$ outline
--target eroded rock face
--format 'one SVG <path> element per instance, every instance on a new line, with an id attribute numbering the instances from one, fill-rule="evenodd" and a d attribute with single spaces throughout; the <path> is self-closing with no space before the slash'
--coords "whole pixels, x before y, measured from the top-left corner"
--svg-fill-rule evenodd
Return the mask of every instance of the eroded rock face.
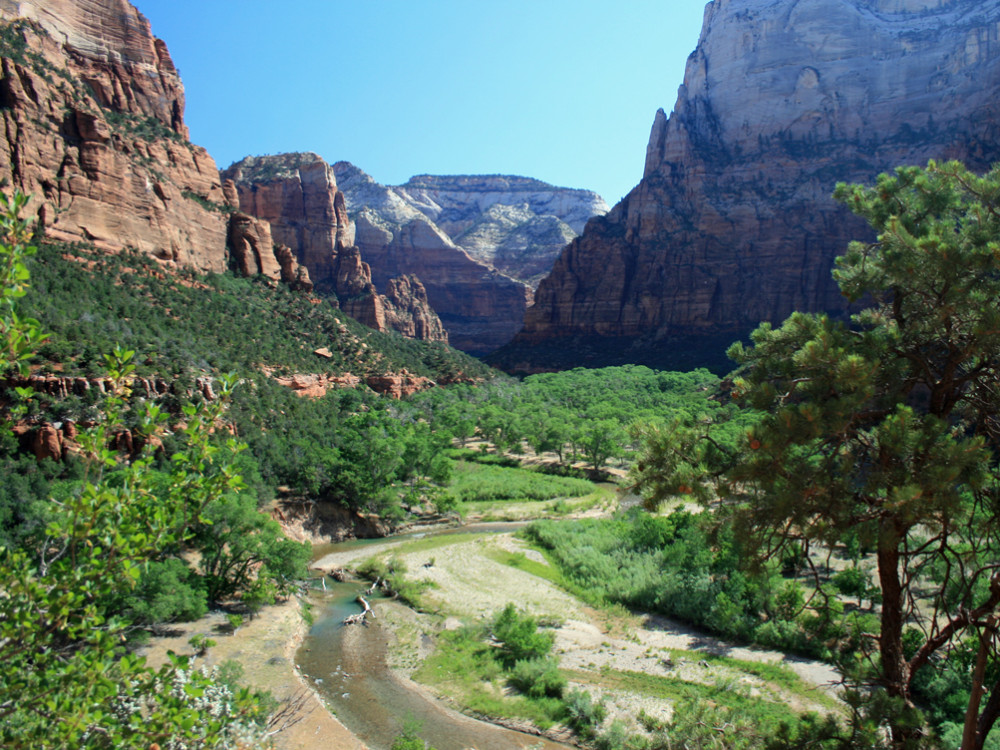
<path id="1" fill-rule="evenodd" d="M 48 236 L 58 240 L 86 242 L 111 251 L 133 247 L 168 264 L 218 272 L 226 270 L 229 260 L 227 242 L 232 242 L 234 264 L 246 273 L 282 278 L 282 266 L 275 256 L 267 226 L 246 215 L 233 215 L 230 199 L 219 180 L 216 164 L 204 149 L 189 142 L 184 117 L 184 90 L 165 43 L 152 35 L 148 21 L 126 0 L 51 0 L 35 3 L 0 0 L 0 22 L 6 29 L 0 40 L 0 109 L 5 133 L 0 138 L 0 177 L 34 197 L 28 211 L 37 212 Z M 288 272 L 294 280 L 308 275 L 294 266 Z"/>
<path id="2" fill-rule="evenodd" d="M 221 208 L 223 197 L 213 161 L 204 149 L 189 143 L 183 121 L 184 91 L 165 44 L 152 36 L 147 20 L 124 0 L 90 0 L 23 3 L 0 0 L 0 21 L 9 27 L 3 38 L 0 90 L 4 134 L 0 141 L 0 172 L 12 185 L 34 195 L 32 209 L 39 209 L 48 234 L 58 239 L 89 241 L 108 249 L 133 247 L 163 260 L 215 271 L 225 270 L 228 216 Z M 29 20 L 14 20 L 23 12 Z"/>
<path id="3" fill-rule="evenodd" d="M 520 328 L 524 313 L 531 296 L 530 287 L 473 258 L 397 189 L 380 185 L 361 170 L 346 162 L 338 162 L 334 167 L 338 184 L 344 193 L 348 210 L 354 220 L 356 234 L 355 240 L 371 267 L 374 283 L 383 289 L 391 277 L 417 275 L 425 289 L 428 301 L 443 323 L 452 345 L 469 353 L 482 354 L 493 350 L 510 340 Z"/>
<path id="4" fill-rule="evenodd" d="M 833 260 L 851 240 L 871 237 L 865 225 L 829 198 L 837 181 L 872 182 L 879 173 L 900 165 L 955 158 L 981 171 L 1000 157 L 1000 1 L 969 3 L 954 0 L 716 0 L 707 6 L 701 39 L 690 59 L 673 114 L 656 113 L 641 183 L 607 215 L 591 220 L 582 236 L 568 246 L 538 289 L 521 334 L 495 361 L 510 368 L 545 369 L 583 343 L 594 353 L 593 363 L 621 360 L 669 366 L 702 342 L 713 341 L 700 360 L 721 362 L 721 350 L 713 344 L 743 335 L 763 319 L 778 322 L 795 310 L 844 312 L 844 302 L 830 276 Z"/>
<path id="5" fill-rule="evenodd" d="M 404 335 L 431 341 L 448 341 L 445 328 L 429 305 L 420 283 L 402 282 L 396 285 L 389 296 L 378 294 L 371 270 L 356 245 L 354 228 L 349 219 L 344 195 L 339 191 L 333 169 L 315 153 L 293 153 L 260 157 L 247 157 L 227 168 L 221 176 L 227 184 L 233 183 L 240 210 L 268 224 L 275 243 L 291 249 L 299 264 L 308 268 L 307 281 L 317 292 L 331 296 L 346 314 L 377 330 L 396 330 Z M 388 278 L 378 287 L 387 288 Z"/>
<path id="6" fill-rule="evenodd" d="M 597 193 L 587 190 L 556 187 L 532 178 L 499 175 L 479 176 L 474 175 L 448 176 L 420 175 L 412 178 L 404 185 L 392 189 L 430 220 L 473 258 L 535 288 L 566 244 L 580 233 L 589 219 L 607 212 L 609 207 Z"/>
<path id="7" fill-rule="evenodd" d="M 390 314 L 394 316 L 391 327 L 409 337 L 423 340 L 438 341 L 448 341 L 447 334 L 440 319 L 436 314 L 432 315 L 425 288 L 417 277 L 412 275 L 405 275 L 388 279 L 385 296 L 392 304 Z"/>

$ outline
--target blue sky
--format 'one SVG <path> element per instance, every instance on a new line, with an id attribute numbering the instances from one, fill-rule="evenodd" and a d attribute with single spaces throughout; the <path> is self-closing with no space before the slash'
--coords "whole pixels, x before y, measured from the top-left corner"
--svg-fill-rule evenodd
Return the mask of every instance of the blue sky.
<path id="1" fill-rule="evenodd" d="M 314 150 L 329 161 L 349 160 L 384 184 L 400 184 L 415 174 L 516 174 L 534 177 L 557 185 L 595 190 L 613 205 L 641 179 L 646 144 L 656 108 L 672 109 L 687 57 L 696 47 L 704 9 L 702 0 L 372 0 L 132 0 L 151 22 L 154 34 L 165 40 L 184 81 L 187 100 L 186 119 L 194 142 L 206 147 L 222 168 L 245 155 Z"/>

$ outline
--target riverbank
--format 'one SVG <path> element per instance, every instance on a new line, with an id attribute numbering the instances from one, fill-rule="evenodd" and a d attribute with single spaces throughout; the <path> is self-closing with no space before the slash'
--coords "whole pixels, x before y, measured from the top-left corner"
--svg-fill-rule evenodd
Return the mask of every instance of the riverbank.
<path id="1" fill-rule="evenodd" d="M 836 697 L 837 673 L 828 665 L 775 652 L 736 646 L 662 617 L 635 615 L 621 609 L 597 610 L 587 606 L 558 586 L 558 575 L 540 554 L 511 534 L 461 534 L 405 540 L 393 540 L 325 555 L 314 564 L 321 569 L 354 568 L 370 557 L 401 560 L 410 579 L 428 584 L 420 598 L 423 614 L 391 601 L 376 604 L 378 628 L 387 630 L 389 664 L 403 680 L 414 676 L 426 684 L 413 687 L 434 695 L 458 709 L 468 705 L 470 686 L 418 671 L 443 631 L 491 616 L 509 603 L 553 626 L 560 666 L 573 687 L 579 687 L 604 700 L 608 708 L 607 725 L 618 719 L 632 732 L 643 732 L 635 718 L 641 713 L 664 722 L 671 718 L 673 702 L 668 697 L 677 686 L 715 696 L 720 689 L 788 707 L 795 712 L 839 713 L 842 709 Z"/>
<path id="2" fill-rule="evenodd" d="M 279 701 L 292 701 L 298 704 L 298 708 L 288 725 L 273 737 L 277 750 L 318 750 L 332 748 L 339 750 L 366 750 L 366 746 L 339 722 L 295 667 L 295 655 L 309 628 L 302 615 L 302 603 L 294 597 L 284 603 L 266 607 L 252 620 L 231 633 L 227 632 L 228 623 L 223 612 L 214 612 L 197 621 L 172 626 L 169 635 L 152 639 L 140 652 L 155 667 L 166 661 L 168 651 L 188 655 L 195 653 L 187 641 L 193 636 L 201 634 L 216 642 L 198 662 L 210 666 L 220 665 L 232 660 L 242 666 L 244 683 L 256 688 L 269 691 Z"/>

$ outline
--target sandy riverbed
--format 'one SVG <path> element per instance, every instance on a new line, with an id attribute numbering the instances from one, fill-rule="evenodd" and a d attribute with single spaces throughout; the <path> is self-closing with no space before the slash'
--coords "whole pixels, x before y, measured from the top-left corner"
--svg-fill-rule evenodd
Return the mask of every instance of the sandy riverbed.
<path id="1" fill-rule="evenodd" d="M 187 640 L 197 634 L 204 634 L 216 642 L 200 662 L 213 666 L 233 659 L 243 667 L 245 684 L 270 691 L 279 701 L 304 695 L 304 704 L 297 717 L 298 721 L 274 736 L 276 747 L 283 750 L 364 750 L 366 746 L 351 734 L 330 712 L 294 668 L 295 654 L 307 630 L 298 599 L 293 598 L 283 604 L 267 607 L 257 616 L 232 634 L 223 633 L 226 621 L 223 613 L 212 613 L 198 621 L 175 626 L 169 637 L 156 638 L 142 652 L 154 667 L 166 662 L 166 652 L 171 650 L 179 654 L 194 654 Z"/>
<path id="2" fill-rule="evenodd" d="M 544 579 L 497 561 L 497 554 L 519 552 L 539 563 L 543 558 L 510 533 L 474 536 L 427 551 L 407 551 L 402 540 L 395 539 L 325 556 L 313 565 L 321 569 L 352 567 L 369 557 L 390 554 L 402 558 L 412 577 L 434 583 L 425 596 L 436 616 L 420 615 L 394 601 L 378 602 L 379 626 L 387 628 L 391 647 L 390 664 L 406 680 L 431 649 L 431 635 L 438 630 L 493 614 L 509 602 L 534 615 L 556 623 L 556 649 L 562 667 L 573 675 L 571 683 L 582 685 L 608 702 L 612 718 L 633 716 L 643 709 L 648 715 L 669 719 L 670 706 L 649 698 L 600 688 L 600 675 L 609 671 L 636 672 L 707 683 L 732 679 L 801 710 L 829 711 L 830 701 L 821 694 L 832 694 L 839 676 L 828 665 L 775 652 L 734 646 L 665 618 L 595 611 Z M 225 617 L 216 612 L 199 621 L 179 626 L 169 637 L 155 639 L 143 652 L 154 666 L 164 662 L 167 650 L 191 654 L 188 638 L 200 632 L 216 641 L 204 659 L 209 666 L 233 659 L 242 665 L 246 683 L 271 691 L 278 700 L 305 695 L 300 721 L 275 736 L 276 747 L 286 750 L 357 750 L 366 746 L 336 719 L 295 668 L 294 657 L 308 628 L 301 614 L 301 603 L 294 599 L 268 608 L 233 634 L 223 633 Z M 732 668 L 703 662 L 699 655 L 721 655 L 743 660 L 787 665 L 815 692 L 789 694 L 750 675 L 735 673 Z M 426 687 L 411 683 L 416 691 L 428 692 Z"/>

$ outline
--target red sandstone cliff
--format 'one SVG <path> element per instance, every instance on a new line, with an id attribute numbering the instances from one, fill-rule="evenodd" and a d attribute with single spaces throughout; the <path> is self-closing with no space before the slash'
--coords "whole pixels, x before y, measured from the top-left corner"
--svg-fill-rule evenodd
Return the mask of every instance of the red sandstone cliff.
<path id="1" fill-rule="evenodd" d="M 929 159 L 960 158 L 979 171 L 1000 159 L 1000 1 L 940 0 L 716 0 L 707 5 L 701 39 L 689 62 L 673 114 L 657 113 L 648 146 L 645 173 L 639 185 L 606 216 L 590 220 L 582 236 L 567 247 L 537 291 L 521 334 L 493 360 L 508 369 L 542 369 L 576 363 L 642 362 L 659 366 L 724 365 L 724 343 L 744 334 L 762 320 L 780 321 L 795 310 L 844 312 L 843 301 L 830 275 L 833 262 L 851 240 L 869 236 L 865 226 L 829 198 L 837 181 L 873 181 L 877 174 L 902 164 L 923 164 Z"/>
<path id="2" fill-rule="evenodd" d="M 354 228 L 349 220 L 343 194 L 338 189 L 333 170 L 322 158 L 312 153 L 295 153 L 272 156 L 247 157 L 225 169 L 222 178 L 235 186 L 240 210 L 267 223 L 275 241 L 290 247 L 300 263 L 306 266 L 317 292 L 333 296 L 346 314 L 377 330 L 396 330 L 406 336 L 433 341 L 448 341 L 448 336 L 440 320 L 429 305 L 424 287 L 413 277 L 389 280 L 382 284 L 388 294 L 380 295 L 372 281 L 372 272 L 354 241 Z"/>
<path id="3" fill-rule="evenodd" d="M 55 239 L 87 241 L 111 251 L 130 246 L 166 262 L 207 271 L 224 271 L 227 266 L 227 239 L 256 237 L 240 246 L 247 250 L 237 262 L 245 271 L 280 278 L 281 268 L 266 237 L 267 228 L 244 219 L 233 229 L 215 162 L 204 149 L 191 143 L 183 120 L 184 90 L 165 43 L 152 35 L 148 21 L 127 0 L 51 0 L 29 3 L 0 0 L 0 56 L 0 115 L 4 121 L 0 143 L 0 176 L 32 197 L 47 234 Z M 290 268 L 287 274 L 298 278 L 298 269 Z"/>

